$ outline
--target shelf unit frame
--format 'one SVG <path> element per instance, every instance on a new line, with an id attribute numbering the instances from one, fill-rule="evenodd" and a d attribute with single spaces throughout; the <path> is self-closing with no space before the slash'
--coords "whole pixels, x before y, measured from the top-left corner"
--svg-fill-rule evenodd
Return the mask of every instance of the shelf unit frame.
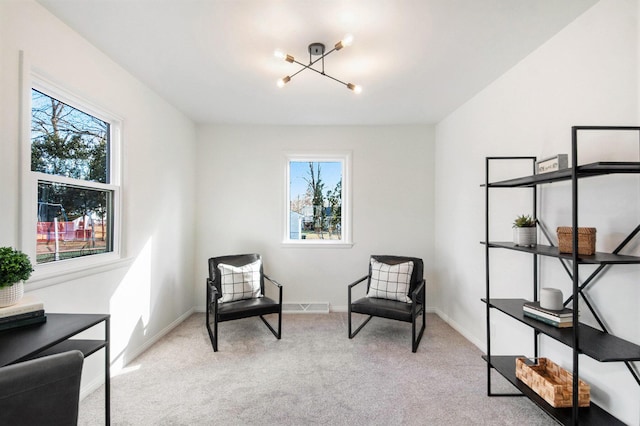
<path id="1" fill-rule="evenodd" d="M 640 264 L 640 257 L 620 255 L 621 250 L 640 233 L 640 225 L 630 232 L 612 253 L 597 253 L 592 256 L 580 256 L 575 249 L 571 254 L 561 254 L 551 241 L 550 236 L 544 225 L 537 217 L 538 186 L 543 184 L 571 180 L 572 247 L 578 247 L 578 181 L 582 178 L 612 174 L 640 174 L 640 162 L 599 162 L 578 166 L 578 134 L 582 131 L 636 131 L 640 140 L 640 126 L 572 126 L 571 153 L 572 162 L 570 168 L 543 174 L 535 174 L 536 157 L 509 156 L 501 157 L 485 157 L 485 222 L 485 261 L 486 297 L 482 299 L 486 306 L 486 331 L 487 355 L 482 357 L 487 361 L 487 396 L 527 396 L 561 424 L 577 424 L 581 421 L 585 424 L 624 424 L 592 402 L 589 408 L 578 408 L 579 355 L 583 353 L 601 362 L 624 362 L 639 386 L 640 378 L 630 361 L 640 361 L 640 346 L 613 336 L 602 321 L 584 293 L 585 288 L 598 276 L 605 272 L 608 266 L 618 264 Z M 490 316 L 493 308 L 531 327 L 534 332 L 534 356 L 539 357 L 539 337 L 541 333 L 557 340 L 572 348 L 573 360 L 573 407 L 569 409 L 554 409 L 515 377 L 515 356 L 491 356 L 491 343 Z M 572 281 L 572 293 L 564 302 L 565 307 L 574 300 L 573 319 L 574 328 L 558 329 L 525 317 L 521 309 L 524 299 L 491 299 L 490 294 L 490 252 L 491 248 L 501 248 L 533 254 L 533 300 L 538 300 L 538 256 L 557 257 Z M 537 245 L 533 247 L 519 247 L 507 242 L 491 242 L 489 217 L 490 207 L 489 193 L 492 188 L 531 188 L 534 217 L 541 224 L 540 229 L 550 245 Z M 533 166 L 533 175 L 494 182 L 489 182 L 491 162 L 500 160 L 530 160 Z M 491 369 L 495 369 L 520 390 L 523 394 L 509 394 L 493 393 L 491 389 Z M 603 331 L 579 323 L 577 304 L 579 294 Z M 597 264 L 598 266 L 584 282 L 580 283 L 579 264 Z M 623 356 L 603 355 L 601 347 L 611 344 L 623 351 Z M 595 347 L 588 347 L 592 339 L 600 344 Z M 585 338 L 585 345 L 581 347 L 581 337 Z"/>

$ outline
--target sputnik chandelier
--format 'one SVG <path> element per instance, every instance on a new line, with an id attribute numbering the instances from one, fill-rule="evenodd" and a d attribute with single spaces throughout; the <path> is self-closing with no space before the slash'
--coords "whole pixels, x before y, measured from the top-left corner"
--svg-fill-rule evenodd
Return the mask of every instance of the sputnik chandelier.
<path id="1" fill-rule="evenodd" d="M 277 49 L 274 54 L 277 58 L 282 59 L 290 63 L 294 63 L 303 67 L 293 74 L 285 76 L 277 81 L 277 86 L 281 88 L 291 80 L 294 76 L 307 69 L 314 71 L 320 74 L 346 86 L 349 89 L 356 93 L 361 93 L 362 89 L 361 86 L 350 83 L 346 83 L 325 73 L 324 64 L 324 58 L 330 54 L 352 44 L 353 40 L 353 35 L 347 34 L 344 38 L 335 44 L 333 49 L 325 53 L 325 45 L 321 43 L 312 43 L 308 46 L 309 56 L 309 64 L 305 64 L 298 61 L 292 56 Z M 317 69 L 312 66 L 320 62 L 321 64 L 321 69 Z M 315 59 L 318 55 L 319 57 Z"/>

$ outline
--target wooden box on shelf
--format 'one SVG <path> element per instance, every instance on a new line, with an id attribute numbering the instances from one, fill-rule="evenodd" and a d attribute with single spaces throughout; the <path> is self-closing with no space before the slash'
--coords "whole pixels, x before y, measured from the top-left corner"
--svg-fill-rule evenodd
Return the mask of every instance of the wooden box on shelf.
<path id="1" fill-rule="evenodd" d="M 596 232 L 596 228 L 578 227 L 578 254 L 583 255 L 591 255 L 595 254 Z M 560 253 L 572 253 L 572 227 L 558 227 L 557 231 L 559 250 Z"/>
<path id="2" fill-rule="evenodd" d="M 572 374 L 562 368 L 547 358 L 537 358 L 537 364 L 531 365 L 527 365 L 527 358 L 516 358 L 516 377 L 522 381 L 552 406 L 556 408 L 567 407 L 572 407 Z M 590 385 L 579 379 L 578 396 L 578 406 L 587 408 L 590 404 Z"/>

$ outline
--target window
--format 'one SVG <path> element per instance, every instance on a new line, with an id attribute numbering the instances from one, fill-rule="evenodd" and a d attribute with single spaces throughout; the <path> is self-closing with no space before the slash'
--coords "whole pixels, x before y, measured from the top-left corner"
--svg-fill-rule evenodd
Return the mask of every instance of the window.
<path id="1" fill-rule="evenodd" d="M 349 180 L 350 154 L 342 154 L 306 155 L 288 154 L 287 158 L 286 175 L 286 205 L 285 212 L 286 220 L 284 242 L 293 244 L 310 245 L 351 245 L 349 214 L 348 195 L 350 195 Z"/>
<path id="2" fill-rule="evenodd" d="M 105 260 L 105 256 L 118 256 L 118 230 L 119 178 L 118 147 L 119 121 L 35 77 L 30 92 L 30 123 L 27 160 L 26 187 L 23 204 L 26 218 L 23 230 L 24 246 L 36 265 L 53 264 L 73 259 L 78 265 L 95 263 L 95 259 Z"/>

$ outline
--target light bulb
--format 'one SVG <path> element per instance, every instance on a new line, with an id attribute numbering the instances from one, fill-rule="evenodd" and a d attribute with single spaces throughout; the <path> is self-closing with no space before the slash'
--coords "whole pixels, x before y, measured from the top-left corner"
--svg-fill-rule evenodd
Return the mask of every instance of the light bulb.
<path id="1" fill-rule="evenodd" d="M 347 83 L 347 88 L 353 91 L 354 93 L 359 94 L 362 92 L 362 87 L 358 85 L 355 85 L 351 83 Z"/>
<path id="2" fill-rule="evenodd" d="M 346 34 L 341 41 L 344 46 L 351 46 L 353 42 L 354 38 L 352 34 Z"/>
<path id="3" fill-rule="evenodd" d="M 293 56 L 289 55 L 278 49 L 277 48 L 274 52 L 274 55 L 276 58 L 284 60 L 288 62 L 293 63 L 295 59 L 294 58 Z"/>
<path id="4" fill-rule="evenodd" d="M 289 76 L 285 76 L 285 77 L 278 80 L 277 82 L 277 86 L 280 88 L 284 87 L 284 85 L 290 81 L 291 77 Z"/>

